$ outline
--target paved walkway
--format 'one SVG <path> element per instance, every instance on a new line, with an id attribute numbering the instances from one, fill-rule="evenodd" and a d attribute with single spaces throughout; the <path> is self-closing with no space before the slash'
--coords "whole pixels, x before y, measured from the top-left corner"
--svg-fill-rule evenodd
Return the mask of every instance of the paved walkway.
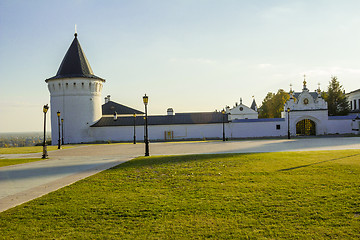
<path id="1" fill-rule="evenodd" d="M 98 145 L 78 146 L 74 148 L 53 151 L 49 152 L 50 159 L 42 161 L 35 162 L 4 167 L 0 167 L 0 212 L 8 209 L 53 191 L 104 170 L 117 165 L 138 156 L 142 156 L 144 152 L 144 144 L 112 144 L 108 145 Z M 239 153 L 262 152 L 289 151 L 331 150 L 350 149 L 360 149 L 360 137 L 335 137 L 331 138 L 302 138 L 287 140 L 280 139 L 272 140 L 249 140 L 222 142 L 222 141 L 198 142 L 156 143 L 150 143 L 150 155 L 157 155 L 193 154 L 216 153 Z M 15 157 L 41 157 L 41 153 L 27 154 L 18 155 Z M 7 158 L 11 155 L 0 155 L 1 158 Z"/>

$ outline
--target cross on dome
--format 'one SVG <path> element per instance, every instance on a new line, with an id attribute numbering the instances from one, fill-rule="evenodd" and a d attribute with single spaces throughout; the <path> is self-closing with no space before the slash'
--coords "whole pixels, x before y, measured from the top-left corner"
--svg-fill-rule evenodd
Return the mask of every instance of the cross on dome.
<path id="1" fill-rule="evenodd" d="M 303 86 L 303 90 L 307 90 L 306 84 L 307 84 L 306 80 L 306 76 L 304 73 L 303 77 L 304 76 Z"/>

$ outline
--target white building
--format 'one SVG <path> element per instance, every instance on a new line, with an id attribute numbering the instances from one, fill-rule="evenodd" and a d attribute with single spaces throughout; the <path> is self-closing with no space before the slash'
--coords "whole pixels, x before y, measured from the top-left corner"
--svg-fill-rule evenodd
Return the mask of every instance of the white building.
<path id="1" fill-rule="evenodd" d="M 154 141 L 196 139 L 221 139 L 223 134 L 223 125 L 226 138 L 281 137 L 286 137 L 289 130 L 291 136 L 302 135 L 319 135 L 332 134 L 359 133 L 359 119 L 355 119 L 355 115 L 328 117 L 327 104 L 318 92 L 309 92 L 305 80 L 302 92 L 295 93 L 291 92 L 291 99 L 286 102 L 282 118 L 266 119 L 258 119 L 257 107 L 254 99 L 250 108 L 241 103 L 231 108 L 227 106 L 225 114 L 218 112 L 174 113 L 173 109 L 169 108 L 166 115 L 148 117 L 149 131 L 149 140 Z M 144 139 L 144 121 L 143 112 L 112 101 L 108 95 L 105 99 L 105 104 L 102 104 L 101 93 L 105 80 L 94 74 L 75 34 L 74 39 L 62 62 L 56 75 L 46 80 L 50 94 L 51 121 L 52 133 L 52 144 L 56 145 L 59 139 L 61 119 L 65 120 L 62 126 L 64 143 L 72 143 L 114 141 L 133 141 L 135 136 L 138 142 Z M 352 101 L 359 100 L 359 90 L 350 93 Z M 356 101 L 356 107 L 352 109 L 357 110 L 360 104 Z M 61 117 L 56 116 L 58 111 Z"/>
<path id="2" fill-rule="evenodd" d="M 231 108 L 228 106 L 227 106 L 225 111 L 228 116 L 229 121 L 230 121 L 241 119 L 257 119 L 258 117 L 257 106 L 254 98 L 250 108 L 245 105 L 242 103 L 242 99 L 240 97 L 240 104 L 236 103 L 235 102 L 235 106 L 232 108 Z"/>
<path id="3" fill-rule="evenodd" d="M 347 97 L 350 105 L 350 111 L 355 113 L 359 113 L 360 111 L 360 89 L 358 89 L 356 90 L 346 94 Z"/>

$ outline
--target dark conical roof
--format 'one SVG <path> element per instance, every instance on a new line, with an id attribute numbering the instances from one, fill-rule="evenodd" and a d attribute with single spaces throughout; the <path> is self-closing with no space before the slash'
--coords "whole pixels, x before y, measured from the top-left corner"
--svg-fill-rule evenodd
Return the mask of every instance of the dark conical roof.
<path id="1" fill-rule="evenodd" d="M 77 34 L 75 32 L 75 37 L 68 50 L 59 68 L 57 74 L 53 77 L 46 80 L 68 78 L 79 78 L 77 77 L 92 78 L 99 79 L 104 81 L 105 80 L 94 75 L 89 63 L 85 55 L 77 38 Z"/>
<path id="2" fill-rule="evenodd" d="M 254 110 L 255 111 L 257 111 L 257 105 L 255 101 L 255 100 L 254 98 L 252 104 L 250 108 Z"/>

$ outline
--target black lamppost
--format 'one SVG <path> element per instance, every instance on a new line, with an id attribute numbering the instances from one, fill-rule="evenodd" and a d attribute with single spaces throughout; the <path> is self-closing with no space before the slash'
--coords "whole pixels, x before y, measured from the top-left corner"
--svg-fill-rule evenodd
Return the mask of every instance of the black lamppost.
<path id="1" fill-rule="evenodd" d="M 136 114 L 135 113 L 133 114 L 134 120 L 134 125 L 133 134 L 134 132 L 133 139 L 133 144 L 136 144 Z"/>
<path id="2" fill-rule="evenodd" d="M 290 139 L 290 108 L 287 108 L 288 118 L 288 139 Z"/>
<path id="3" fill-rule="evenodd" d="M 57 114 L 58 120 L 58 149 L 62 148 L 61 147 L 61 143 L 60 140 L 61 142 L 60 136 L 61 138 L 60 133 L 60 125 L 61 127 L 60 123 L 61 125 L 60 120 L 60 113 L 58 110 Z"/>
<path id="4" fill-rule="evenodd" d="M 225 137 L 225 110 L 223 109 L 221 113 L 222 113 L 222 120 L 223 134 L 222 140 L 225 141 L 226 140 Z"/>
<path id="5" fill-rule="evenodd" d="M 64 145 L 64 120 L 65 119 L 61 118 L 61 123 L 62 135 L 61 133 L 62 140 L 61 144 Z"/>
<path id="6" fill-rule="evenodd" d="M 145 140 L 144 138 L 145 146 L 145 156 L 149 156 L 149 147 L 148 130 L 148 125 L 147 108 L 148 100 L 148 96 L 146 96 L 146 93 L 143 97 L 143 102 L 145 106 Z"/>
<path id="7" fill-rule="evenodd" d="M 48 104 L 47 104 L 43 106 L 44 118 L 44 131 L 43 146 L 43 152 L 42 159 L 46 159 L 48 156 L 47 152 L 46 139 L 46 114 L 49 108 Z"/>

